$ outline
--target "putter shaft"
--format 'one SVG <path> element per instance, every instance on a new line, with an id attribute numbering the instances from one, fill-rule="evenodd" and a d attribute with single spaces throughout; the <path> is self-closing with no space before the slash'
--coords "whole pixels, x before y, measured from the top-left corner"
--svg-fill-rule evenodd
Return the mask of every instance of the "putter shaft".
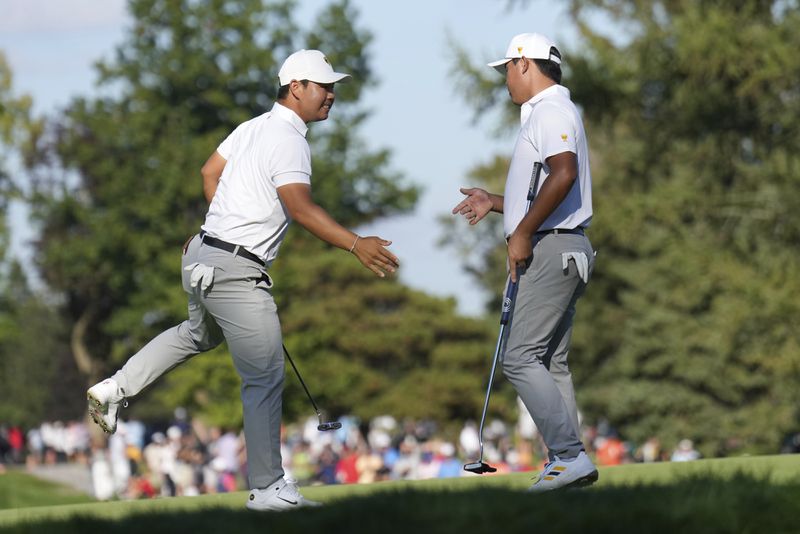
<path id="1" fill-rule="evenodd" d="M 496 469 L 483 462 L 483 430 L 497 363 L 500 354 L 504 347 L 504 335 L 506 327 L 512 314 L 518 286 L 516 282 L 512 282 L 509 275 L 504 296 L 500 321 L 501 326 L 495 351 L 486 393 L 479 431 L 480 455 L 478 462 L 464 464 L 464 469 L 479 474 L 496 471 Z M 527 197 L 525 213 L 529 211 L 532 203 L 535 198 L 543 163 L 536 161 L 533 167 Z M 512 266 L 516 271 L 518 281 L 521 273 L 517 266 Z"/>
<path id="2" fill-rule="evenodd" d="M 304 381 L 298 369 L 285 346 L 283 345 L 283 350 L 285 355 L 289 361 L 296 375 L 312 405 L 318 417 L 318 431 L 325 431 L 338 429 L 342 426 L 340 422 L 323 422 L 321 412 L 316 403 Z"/>

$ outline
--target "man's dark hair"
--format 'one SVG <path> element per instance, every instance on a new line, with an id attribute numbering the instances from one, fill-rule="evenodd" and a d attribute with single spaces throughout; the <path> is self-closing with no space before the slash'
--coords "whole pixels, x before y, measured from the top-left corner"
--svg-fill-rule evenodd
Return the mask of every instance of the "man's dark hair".
<path id="1" fill-rule="evenodd" d="M 285 84 L 287 85 L 280 86 L 277 95 L 277 100 L 281 100 L 286 98 L 289 93 L 289 84 Z M 308 80 L 301 80 L 300 82 L 305 88 L 308 84 Z"/>
<path id="2" fill-rule="evenodd" d="M 548 59 L 532 59 L 541 73 L 552 80 L 557 84 L 561 83 L 562 74 L 560 64 L 557 63 Z M 551 47 L 550 51 L 550 55 L 561 59 L 561 56 L 559 52 L 555 47 Z"/>

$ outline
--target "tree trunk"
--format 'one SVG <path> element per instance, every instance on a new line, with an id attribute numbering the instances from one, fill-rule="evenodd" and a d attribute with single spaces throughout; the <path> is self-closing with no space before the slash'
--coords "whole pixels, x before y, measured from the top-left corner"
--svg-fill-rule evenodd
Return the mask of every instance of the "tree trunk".
<path id="1" fill-rule="evenodd" d="M 92 356 L 85 342 L 86 333 L 95 313 L 90 305 L 84 311 L 72 327 L 70 344 L 72 353 L 79 372 L 87 378 L 89 383 L 94 383 L 97 378 L 96 373 L 97 365 Z"/>

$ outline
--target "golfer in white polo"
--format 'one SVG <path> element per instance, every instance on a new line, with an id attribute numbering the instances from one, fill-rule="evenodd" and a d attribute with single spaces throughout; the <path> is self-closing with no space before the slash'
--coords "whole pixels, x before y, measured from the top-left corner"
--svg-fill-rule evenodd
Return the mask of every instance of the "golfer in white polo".
<path id="1" fill-rule="evenodd" d="M 594 266 L 594 253 L 585 232 L 592 218 L 591 178 L 586 137 L 581 118 L 566 88 L 561 85 L 561 53 L 549 39 L 539 34 L 528 33 L 514 36 L 503 59 L 488 64 L 505 75 L 511 100 L 521 107 L 521 123 L 507 177 L 504 195 L 490 194 L 479 188 L 461 189 L 467 197 L 452 210 L 475 224 L 491 211 L 503 214 L 505 236 L 507 240 L 510 277 L 519 284 L 503 362 L 504 375 L 511 381 L 535 422 L 549 451 L 549 461 L 531 491 L 542 491 L 561 487 L 587 485 L 597 480 L 598 474 L 581 441 L 574 390 L 567 361 L 576 302 L 583 293 Z M 534 166 L 537 162 L 543 166 L 538 189 L 530 210 L 526 212 L 528 191 Z"/>
<path id="2" fill-rule="evenodd" d="M 281 463 L 280 428 L 284 367 L 281 330 L 267 269 L 278 254 L 278 250 L 292 219 L 324 241 L 352 253 L 367 268 L 382 277 L 398 268 L 398 259 L 385 248 L 392 243 L 375 236 L 361 237 L 341 225 L 311 199 L 311 153 L 306 139 L 307 123 L 326 120 L 334 101 L 334 85 L 350 76 L 334 71 L 328 59 L 318 50 L 301 50 L 289 56 L 279 70 L 280 90 L 272 110 L 239 125 L 219 146 L 203 166 L 204 191 L 210 206 L 200 233 L 184 246 L 183 285 L 189 300 L 189 319 L 159 335 L 132 357 L 116 374 L 87 390 L 92 417 L 106 432 L 115 432 L 120 404 L 137 394 L 170 369 L 199 353 L 209 350 L 225 340 L 242 381 L 241 394 L 243 406 L 250 496 L 246 507 L 257 510 L 281 510 L 316 504 L 302 496 L 293 482 L 285 480 Z"/>

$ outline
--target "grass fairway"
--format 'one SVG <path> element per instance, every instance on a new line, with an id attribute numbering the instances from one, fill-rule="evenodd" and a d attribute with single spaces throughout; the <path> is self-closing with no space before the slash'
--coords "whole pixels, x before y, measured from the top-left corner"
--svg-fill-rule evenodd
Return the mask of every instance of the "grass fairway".
<path id="1" fill-rule="evenodd" d="M 10 470 L 0 476 L 0 514 L 3 510 L 18 508 L 39 506 L 94 502 L 92 498 L 82 493 L 67 487 L 41 480 L 18 470 Z"/>
<path id="2" fill-rule="evenodd" d="M 122 532 L 176 532 L 376 533 L 383 534 L 421 532 L 469 534 L 483 532 L 495 534 L 522 532 L 667 532 L 674 534 L 689 532 L 770 532 L 800 532 L 800 454 L 697 461 L 679 464 L 670 463 L 602 468 L 600 481 L 590 489 L 532 495 L 519 491 L 530 485 L 530 475 L 476 476 L 441 480 L 304 488 L 307 497 L 327 503 L 322 508 L 281 513 L 253 513 L 243 508 L 247 492 L 186 498 L 50 506 L 0 511 L 0 530 L 15 532 Z"/>

